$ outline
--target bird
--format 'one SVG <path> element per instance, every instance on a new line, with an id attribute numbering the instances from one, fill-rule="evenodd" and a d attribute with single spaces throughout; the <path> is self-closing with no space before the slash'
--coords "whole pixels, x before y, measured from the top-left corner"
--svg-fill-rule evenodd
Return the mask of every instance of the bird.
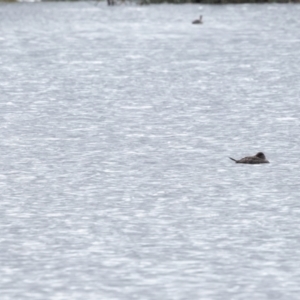
<path id="1" fill-rule="evenodd" d="M 202 24 L 203 23 L 202 19 L 202 15 L 200 15 L 199 19 L 194 20 L 192 23 L 193 24 Z"/>
<path id="2" fill-rule="evenodd" d="M 245 157 L 239 160 L 234 159 L 230 157 L 229 158 L 237 163 L 250 164 L 254 164 L 269 163 L 269 162 L 266 158 L 263 152 L 258 152 L 255 156 L 251 156 Z"/>

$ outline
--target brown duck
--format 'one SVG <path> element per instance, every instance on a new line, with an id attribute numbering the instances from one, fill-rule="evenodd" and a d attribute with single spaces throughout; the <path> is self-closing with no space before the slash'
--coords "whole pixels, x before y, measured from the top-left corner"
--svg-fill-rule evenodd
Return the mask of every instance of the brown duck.
<path id="1" fill-rule="evenodd" d="M 200 15 L 199 19 L 194 20 L 192 23 L 193 24 L 202 24 L 203 23 L 202 19 L 202 15 Z"/>
<path id="2" fill-rule="evenodd" d="M 266 158 L 264 154 L 265 153 L 259 152 L 254 156 L 245 157 L 239 160 L 236 160 L 230 157 L 229 158 L 237 163 L 252 164 L 258 164 L 265 163 L 269 163 L 269 162 Z"/>

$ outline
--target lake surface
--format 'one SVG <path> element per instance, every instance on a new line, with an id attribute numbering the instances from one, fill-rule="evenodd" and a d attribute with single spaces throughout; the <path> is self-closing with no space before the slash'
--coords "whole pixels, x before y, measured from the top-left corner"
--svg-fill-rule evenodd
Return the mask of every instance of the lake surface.
<path id="1" fill-rule="evenodd" d="M 225 299 L 300 299 L 300 168 L 299 164 L 300 90 L 300 6 L 291 4 L 243 5 L 162 5 L 138 6 L 131 4 L 107 7 L 105 3 L 85 2 L 51 3 L 0 3 L 0 136 L 1 163 L 0 184 L 0 292 L 2 300 L 67 299 L 77 300 L 120 299 L 168 299 L 172 300 Z M 253 155 L 262 150 L 271 163 L 263 165 L 239 165 L 228 159 Z M 204 24 L 199 26 L 190 23 L 202 13 Z"/>

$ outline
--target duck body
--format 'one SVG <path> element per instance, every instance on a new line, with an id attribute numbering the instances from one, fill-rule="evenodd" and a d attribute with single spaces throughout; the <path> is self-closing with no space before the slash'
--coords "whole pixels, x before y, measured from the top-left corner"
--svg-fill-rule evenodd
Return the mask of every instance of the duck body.
<path id="1" fill-rule="evenodd" d="M 264 154 L 265 153 L 259 152 L 254 156 L 245 157 L 239 160 L 236 160 L 230 157 L 229 158 L 237 163 L 250 164 L 254 164 L 269 163 L 269 162 L 266 158 Z"/>
<path id="2" fill-rule="evenodd" d="M 199 19 L 194 20 L 192 23 L 193 24 L 202 24 L 203 23 L 202 20 L 202 15 L 200 15 Z"/>

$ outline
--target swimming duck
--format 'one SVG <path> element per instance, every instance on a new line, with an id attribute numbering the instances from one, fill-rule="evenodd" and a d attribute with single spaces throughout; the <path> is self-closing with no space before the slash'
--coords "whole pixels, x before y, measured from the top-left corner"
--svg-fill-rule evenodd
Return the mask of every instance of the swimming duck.
<path id="1" fill-rule="evenodd" d="M 252 164 L 258 164 L 265 163 L 269 163 L 269 162 L 266 158 L 264 154 L 265 153 L 259 152 L 254 156 L 245 157 L 239 160 L 236 160 L 230 157 L 229 158 L 237 163 Z"/>
<path id="2" fill-rule="evenodd" d="M 200 15 L 199 19 L 194 20 L 192 23 L 193 24 L 202 24 L 203 23 L 202 20 L 202 15 Z"/>

